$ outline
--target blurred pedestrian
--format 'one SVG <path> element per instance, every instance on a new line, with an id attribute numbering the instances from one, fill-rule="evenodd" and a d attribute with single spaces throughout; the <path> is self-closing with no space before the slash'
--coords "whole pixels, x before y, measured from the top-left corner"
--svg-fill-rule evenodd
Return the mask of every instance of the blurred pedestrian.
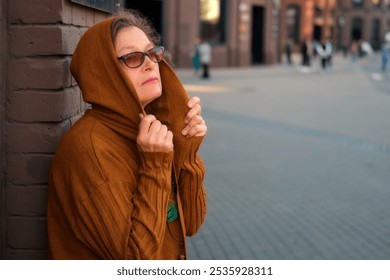
<path id="1" fill-rule="evenodd" d="M 195 75 L 198 75 L 198 73 L 200 69 L 200 54 L 199 47 L 200 42 L 198 38 L 195 38 L 193 43 L 193 47 L 191 52 L 191 56 L 193 68 Z"/>
<path id="2" fill-rule="evenodd" d="M 331 62 L 333 49 L 331 42 L 328 40 L 324 40 L 319 44 L 317 46 L 317 51 L 319 56 L 321 60 L 321 67 L 323 71 L 324 71 L 328 70 L 331 66 Z"/>
<path id="3" fill-rule="evenodd" d="M 328 38 L 326 44 L 326 45 L 328 49 L 328 54 L 329 52 L 327 59 L 327 67 L 331 69 L 333 66 L 333 55 L 335 51 L 335 47 L 332 42 L 330 38 Z"/>
<path id="4" fill-rule="evenodd" d="M 372 47 L 370 43 L 366 41 L 362 40 L 360 44 L 360 48 L 361 54 L 362 57 L 367 56 L 372 56 L 374 52 Z"/>
<path id="5" fill-rule="evenodd" d="M 359 56 L 359 49 L 360 51 L 359 41 L 355 40 L 354 39 L 351 43 L 350 48 L 350 55 L 351 53 L 352 62 L 356 62 L 358 60 Z"/>
<path id="6" fill-rule="evenodd" d="M 292 60 L 291 55 L 292 57 L 292 45 L 290 40 L 287 40 L 285 47 L 285 51 L 288 65 L 292 65 Z"/>
<path id="7" fill-rule="evenodd" d="M 302 42 L 301 47 L 302 65 L 304 67 L 310 67 L 310 58 L 311 48 L 311 44 L 309 39 L 306 39 Z"/>
<path id="8" fill-rule="evenodd" d="M 209 74 L 210 68 L 209 70 L 212 58 L 212 50 L 211 46 L 207 41 L 203 39 L 202 42 L 199 47 L 200 61 L 203 71 L 203 73 L 201 77 L 204 79 L 208 79 L 210 76 L 210 72 Z"/>
<path id="9" fill-rule="evenodd" d="M 316 68 L 319 67 L 318 58 L 319 54 L 318 56 L 318 48 L 319 42 L 317 40 L 313 40 L 312 45 L 312 52 L 311 65 Z"/>
<path id="10" fill-rule="evenodd" d="M 381 48 L 381 66 L 382 72 L 384 72 L 386 71 L 389 58 L 389 50 L 386 44 L 387 43 L 382 43 Z"/>

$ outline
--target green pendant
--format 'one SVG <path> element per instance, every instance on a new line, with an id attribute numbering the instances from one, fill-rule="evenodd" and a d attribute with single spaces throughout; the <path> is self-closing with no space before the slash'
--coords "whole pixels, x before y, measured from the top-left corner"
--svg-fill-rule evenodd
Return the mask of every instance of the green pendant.
<path id="1" fill-rule="evenodd" d="M 169 222 L 171 222 L 177 219 L 179 215 L 178 214 L 177 204 L 176 201 L 175 201 L 168 203 L 167 220 Z"/>

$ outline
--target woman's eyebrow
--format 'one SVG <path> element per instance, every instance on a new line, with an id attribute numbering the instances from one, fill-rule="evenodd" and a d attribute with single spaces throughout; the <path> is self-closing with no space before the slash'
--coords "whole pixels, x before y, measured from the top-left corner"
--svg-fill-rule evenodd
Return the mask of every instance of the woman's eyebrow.
<path id="1" fill-rule="evenodd" d="M 119 52 L 128 51 L 141 51 L 139 50 L 138 49 L 138 48 L 132 45 L 127 45 L 129 46 L 125 46 L 120 49 Z M 146 50 L 144 51 L 149 50 L 149 49 L 154 47 L 154 44 L 150 43 L 149 43 L 145 46 L 144 50 Z"/>

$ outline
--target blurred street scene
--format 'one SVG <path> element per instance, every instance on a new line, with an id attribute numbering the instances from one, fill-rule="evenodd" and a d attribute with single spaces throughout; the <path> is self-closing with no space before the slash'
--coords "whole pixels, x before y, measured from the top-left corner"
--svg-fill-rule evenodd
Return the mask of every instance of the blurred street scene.
<path id="1" fill-rule="evenodd" d="M 47 259 L 46 205 L 49 166 L 61 137 L 91 106 L 82 100 L 81 91 L 71 74 L 69 67 L 77 43 L 88 28 L 124 9 L 136 9 L 149 19 L 161 37 L 161 43 L 172 60 L 190 95 L 200 95 L 210 132 L 201 150 L 209 170 L 206 180 L 208 188 L 209 208 L 207 221 L 200 234 L 190 241 L 190 257 L 195 259 L 254 258 L 274 259 L 295 258 L 390 258 L 390 242 L 386 235 L 389 231 L 388 221 L 389 145 L 390 0 L 100 0 L 33 0 L 2 0 L 0 4 L 1 79 L 0 104 L 0 202 L 0 254 L 2 259 Z"/>
<path id="2" fill-rule="evenodd" d="M 286 65 L 233 69 L 214 69 L 211 80 L 205 81 L 195 77 L 190 70 L 178 70 L 179 74 L 190 95 L 196 95 L 201 98 L 203 111 L 209 130 L 200 152 L 207 166 L 206 186 L 208 195 L 208 211 L 205 225 L 195 237 L 189 239 L 190 259 L 390 259 L 390 110 L 390 75 L 381 73 L 379 56 L 355 63 L 342 56 L 335 56 L 332 70 L 325 73 L 312 69 L 308 72 L 302 72 L 299 66 L 291 67 Z"/>

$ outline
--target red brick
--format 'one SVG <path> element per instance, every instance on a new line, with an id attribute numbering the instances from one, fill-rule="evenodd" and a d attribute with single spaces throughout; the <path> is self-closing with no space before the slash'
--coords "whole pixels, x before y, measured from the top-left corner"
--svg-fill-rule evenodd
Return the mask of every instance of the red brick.
<path id="1" fill-rule="evenodd" d="M 51 162 L 53 155 L 26 154 L 8 154 L 7 175 L 8 181 L 14 185 L 22 185 L 43 184 L 47 184 L 48 180 L 48 174 Z"/>
<path id="2" fill-rule="evenodd" d="M 70 122 L 63 122 L 61 123 L 37 123 L 33 124 L 9 123 L 6 125 L 7 137 L 6 142 L 10 152 L 13 153 L 55 153 L 58 143 L 64 134 L 70 127 Z"/>
<path id="3" fill-rule="evenodd" d="M 94 23 L 95 23 L 105 20 L 106 18 L 110 16 L 110 14 L 108 14 L 101 12 L 95 11 L 94 16 Z"/>
<path id="4" fill-rule="evenodd" d="M 45 55 L 54 54 L 62 54 L 62 34 L 61 29 L 57 26 L 17 26 L 11 28 L 10 33 L 11 36 L 10 51 L 12 55 L 19 56 Z"/>
<path id="5" fill-rule="evenodd" d="M 67 26 L 62 28 L 62 33 L 63 53 L 66 54 L 73 54 L 76 47 L 82 35 L 87 29 L 88 28 L 79 28 L 71 26 Z"/>
<path id="6" fill-rule="evenodd" d="M 15 217 L 9 217 L 7 227 L 7 235 L 8 247 L 16 249 L 47 249 L 47 241 L 46 218 L 37 218 Z"/>
<path id="7" fill-rule="evenodd" d="M 7 211 L 8 215 L 15 216 L 27 216 L 34 217 L 32 216 L 42 217 L 46 217 L 47 195 L 47 186 L 23 186 L 21 187 L 8 185 L 7 189 L 6 198 L 6 203 Z"/>
<path id="8" fill-rule="evenodd" d="M 9 9 L 9 16 L 11 23 L 50 23 L 54 23 L 61 22 L 62 18 L 62 12 L 63 0 L 14 0 L 8 1 Z"/>
<path id="9" fill-rule="evenodd" d="M 25 58 L 23 59 L 11 59 L 9 62 L 9 70 L 8 68 L 9 81 L 11 89 L 60 89 L 69 87 L 71 83 L 71 76 L 69 68 L 71 60 L 62 58 Z"/>
<path id="10" fill-rule="evenodd" d="M 80 98 L 80 92 L 79 88 L 68 88 L 60 91 L 36 91 L 32 90 L 24 91 L 19 91 L 12 93 L 9 97 L 7 112 L 7 118 L 10 120 L 22 122 L 59 122 L 81 113 L 85 106 Z"/>
<path id="11" fill-rule="evenodd" d="M 18 57 L 25 56 L 48 55 L 68 55 L 72 54 L 81 36 L 82 32 L 79 28 L 60 25 L 48 25 L 44 26 L 15 26 L 10 29 L 11 41 L 10 50 L 13 55 Z"/>

